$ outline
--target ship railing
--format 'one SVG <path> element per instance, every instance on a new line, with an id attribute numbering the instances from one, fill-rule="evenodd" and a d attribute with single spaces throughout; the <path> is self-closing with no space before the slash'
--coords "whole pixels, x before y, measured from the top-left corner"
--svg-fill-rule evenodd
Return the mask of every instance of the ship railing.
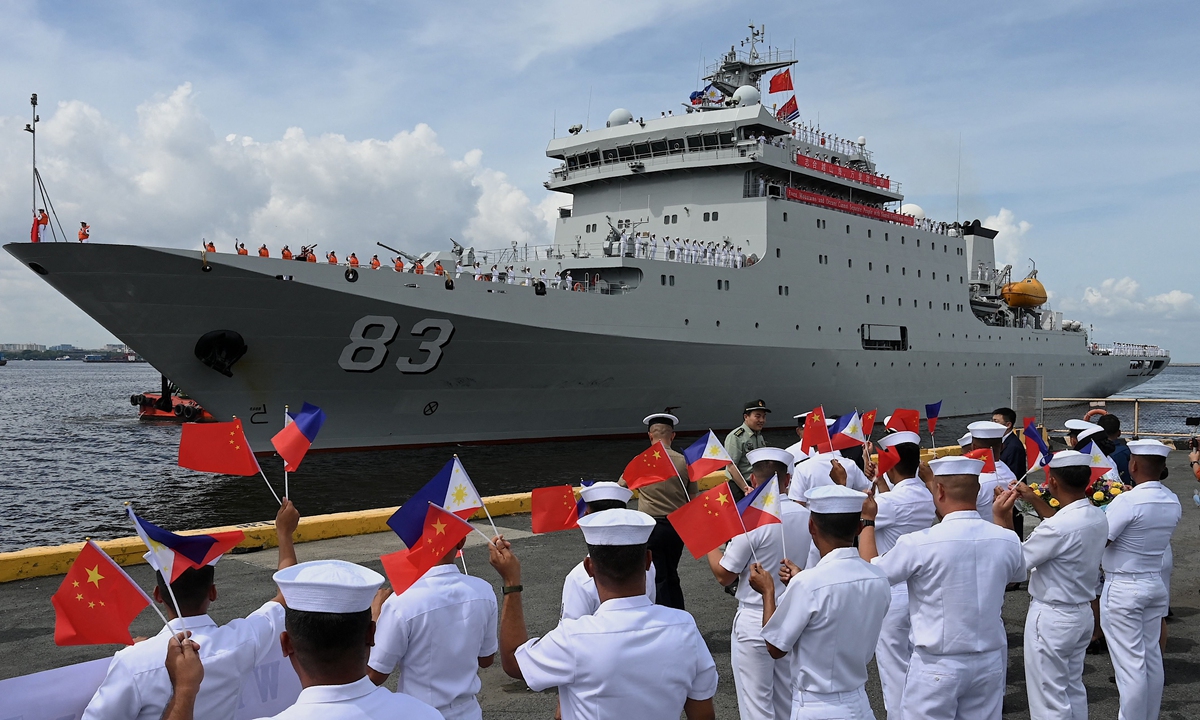
<path id="1" fill-rule="evenodd" d="M 1091 353 L 1095 355 L 1124 356 L 1131 357 L 1170 357 L 1169 350 L 1153 345 L 1114 342 L 1109 344 L 1092 343 L 1088 348 Z"/>
<path id="2" fill-rule="evenodd" d="M 597 177 L 612 173 L 617 168 L 629 169 L 639 173 L 649 167 L 662 168 L 692 164 L 701 164 L 715 160 L 749 157 L 754 150 L 754 145 L 745 144 L 739 147 L 726 147 L 695 150 L 691 149 L 682 149 L 660 154 L 641 154 L 573 168 L 562 165 L 551 172 L 553 180 L 562 180 Z"/>
<path id="3" fill-rule="evenodd" d="M 677 252 L 682 258 L 687 250 L 664 243 L 660 237 L 656 247 L 652 247 L 648 237 L 638 236 L 626 241 L 624 248 L 619 247 L 620 243 L 607 241 L 571 244 L 527 245 L 515 248 L 506 248 L 490 250 L 474 250 L 474 259 L 481 264 L 477 271 L 464 257 L 461 273 L 486 275 L 490 273 L 492 265 L 498 265 L 497 273 L 504 274 L 504 267 L 508 265 L 517 266 L 518 274 L 522 269 L 521 264 L 548 260 L 568 262 L 577 259 L 602 258 L 629 258 L 714 266 L 729 270 L 737 268 L 702 260 L 691 262 L 677 259 Z"/>
<path id="4" fill-rule="evenodd" d="M 1188 438 L 1196 435 L 1196 419 L 1200 414 L 1200 399 L 1150 398 L 1044 398 L 1044 417 L 1038 419 L 1052 432 L 1066 434 L 1065 420 L 1089 416 L 1089 420 L 1094 422 L 1094 415 L 1111 414 L 1120 418 L 1122 428 L 1134 438 Z"/>

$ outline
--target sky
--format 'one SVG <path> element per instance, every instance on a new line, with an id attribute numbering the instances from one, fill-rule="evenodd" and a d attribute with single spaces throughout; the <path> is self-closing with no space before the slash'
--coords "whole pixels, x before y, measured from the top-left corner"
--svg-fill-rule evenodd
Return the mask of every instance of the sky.
<path id="1" fill-rule="evenodd" d="M 974 219 L 999 230 L 997 256 L 1021 278 L 1035 262 L 1055 309 L 1094 328 L 1094 340 L 1155 343 L 1172 349 L 1174 361 L 1200 362 L 1200 289 L 1193 212 L 1200 198 L 1199 84 L 1200 4 L 1051 0 L 994 3 L 801 0 L 750 17 L 747 4 L 714 0 L 610 0 L 599 2 L 369 2 L 11 2 L 0 3 L 0 234 L 6 242 L 27 240 L 30 216 L 29 94 L 40 94 L 39 169 L 69 234 L 87 219 L 98 242 L 198 248 L 202 236 L 229 252 L 236 236 L 251 248 L 318 241 L 320 249 L 370 254 L 376 240 L 411 250 L 448 249 L 450 236 L 481 248 L 548 242 L 557 207 L 571 201 L 541 187 L 555 163 L 544 156 L 547 142 L 575 122 L 598 128 L 617 106 L 644 117 L 678 106 L 699 83 L 700 68 L 747 34 L 747 23 L 765 24 L 770 43 L 796 50 L 795 86 L 802 119 L 845 137 L 866 136 L 881 171 L 902 182 L 906 198 L 937 220 Z M 0 253 L 0 341 L 99 346 L 114 338 L 5 253 Z"/>

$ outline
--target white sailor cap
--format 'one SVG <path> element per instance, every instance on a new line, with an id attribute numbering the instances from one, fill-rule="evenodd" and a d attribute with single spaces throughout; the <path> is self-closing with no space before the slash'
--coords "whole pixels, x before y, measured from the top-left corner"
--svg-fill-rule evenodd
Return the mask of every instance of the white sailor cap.
<path id="1" fill-rule="evenodd" d="M 370 609 L 375 594 L 386 580 L 382 575 L 366 567 L 341 560 L 321 560 L 297 564 L 278 571 L 272 576 L 284 598 L 286 606 L 294 610 L 330 613 L 355 613 Z"/>
<path id="2" fill-rule="evenodd" d="M 972 434 L 969 432 L 959 438 L 958 443 L 960 446 L 964 446 L 971 445 L 973 440 Z"/>
<path id="3" fill-rule="evenodd" d="M 1076 436 L 1078 442 L 1104 431 L 1103 427 L 1095 424 L 1088 423 L 1090 427 L 1080 430 Z"/>
<path id="4" fill-rule="evenodd" d="M 773 460 L 782 463 L 787 467 L 787 471 L 790 476 L 794 470 L 795 457 L 788 450 L 779 448 L 769 447 L 764 447 L 749 451 L 746 455 L 747 459 L 752 465 L 761 461 Z"/>
<path id="5" fill-rule="evenodd" d="M 1090 462 L 1091 456 L 1072 450 L 1065 450 L 1057 452 L 1053 455 L 1048 466 L 1052 468 L 1082 466 L 1089 466 Z"/>
<path id="6" fill-rule="evenodd" d="M 615 509 L 604 512 L 585 515 L 577 521 L 583 533 L 585 541 L 588 545 L 617 546 L 643 545 L 648 542 L 651 533 L 655 526 L 655 520 L 643 512 L 625 509 Z"/>
<path id="7" fill-rule="evenodd" d="M 825 421 L 825 426 L 828 428 L 833 426 L 836 421 L 834 419 L 826 418 Z"/>
<path id="8" fill-rule="evenodd" d="M 909 431 L 899 431 L 882 436 L 875 444 L 879 447 L 884 448 L 892 447 L 899 444 L 908 443 L 919 445 L 921 440 L 919 434 Z"/>
<path id="9" fill-rule="evenodd" d="M 798 462 L 809 457 L 802 447 L 802 441 L 794 444 L 785 449 L 794 459 L 794 462 Z"/>
<path id="10" fill-rule="evenodd" d="M 858 513 L 862 511 L 863 504 L 867 497 L 865 493 L 840 485 L 823 485 L 810 489 L 806 493 L 807 506 L 810 512 L 820 514 Z"/>
<path id="11" fill-rule="evenodd" d="M 1173 448 L 1157 440 L 1151 439 L 1140 439 L 1127 442 L 1131 454 L 1136 455 L 1152 455 L 1166 458 Z"/>
<path id="12" fill-rule="evenodd" d="M 588 485 L 584 485 L 581 490 L 581 496 L 585 503 L 604 500 L 615 500 L 626 504 L 632 496 L 632 490 L 610 481 L 599 481 Z"/>
<path id="13" fill-rule="evenodd" d="M 962 456 L 949 456 L 932 460 L 928 464 L 936 476 L 960 475 L 979 475 L 984 466 L 984 460 L 970 458 Z"/>
<path id="14" fill-rule="evenodd" d="M 796 415 L 793 416 L 793 419 L 798 420 L 804 419 L 812 412 L 810 411 L 806 412 Z"/>
<path id="15" fill-rule="evenodd" d="M 886 428 L 887 424 L 891 421 L 892 415 L 887 415 L 883 420 L 883 424 Z"/>
<path id="16" fill-rule="evenodd" d="M 990 421 L 978 421 L 969 424 L 967 427 L 970 434 L 973 438 L 988 439 L 995 439 L 1003 437 L 1007 429 L 1004 425 Z"/>
<path id="17" fill-rule="evenodd" d="M 1065 426 L 1068 430 L 1077 431 L 1086 429 L 1094 424 L 1084 420 L 1072 418 L 1065 421 Z"/>
<path id="18" fill-rule="evenodd" d="M 671 425 L 673 427 L 678 424 L 679 420 L 675 415 L 664 412 L 654 413 L 645 417 L 643 420 L 644 425 L 649 426 L 653 423 L 662 423 Z"/>

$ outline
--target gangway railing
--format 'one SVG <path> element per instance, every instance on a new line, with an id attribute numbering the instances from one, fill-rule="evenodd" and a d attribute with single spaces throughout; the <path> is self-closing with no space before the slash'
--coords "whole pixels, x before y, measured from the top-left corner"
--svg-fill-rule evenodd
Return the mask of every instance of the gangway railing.
<path id="1" fill-rule="evenodd" d="M 1197 434 L 1197 428 L 1200 423 L 1200 399 L 1144 398 L 1044 398 L 1045 408 L 1042 423 L 1054 433 L 1069 433 L 1065 426 L 1065 420 L 1093 415 L 1089 420 L 1094 422 L 1097 415 L 1114 414 L 1120 419 L 1123 432 L 1135 438 L 1189 438 Z"/>

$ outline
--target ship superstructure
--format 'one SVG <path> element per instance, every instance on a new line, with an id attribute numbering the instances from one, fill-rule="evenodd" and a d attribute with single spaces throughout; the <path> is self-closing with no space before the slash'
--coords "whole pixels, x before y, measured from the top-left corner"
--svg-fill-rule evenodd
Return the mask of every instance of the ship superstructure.
<path id="1" fill-rule="evenodd" d="M 783 121 L 762 104 L 759 84 L 765 73 L 791 66 L 791 54 L 758 50 L 756 30 L 743 51 L 732 49 L 711 69 L 699 101 L 646 118 L 618 108 L 601 129 L 580 128 L 550 142 L 545 154 L 559 162 L 545 185 L 574 199 L 559 211 L 552 245 L 488 250 L 461 247 L 422 254 L 425 275 L 169 249 L 98 245 L 10 244 L 6 248 L 220 418 L 242 417 L 255 449 L 267 450 L 286 404 L 315 403 L 328 413 L 317 447 L 362 447 L 632 434 L 646 411 L 675 407 L 684 431 L 735 426 L 744 397 L 765 396 L 783 419 L 822 402 L 829 412 L 916 405 L 941 399 L 945 415 L 978 414 L 1008 403 L 1012 377 L 1040 376 L 1049 397 L 1106 396 L 1147 380 L 1167 365 L 1170 356 L 1158 347 L 1091 344 L 1082 325 L 1050 310 L 1036 273 L 1017 283 L 995 263 L 994 232 L 978 223 L 935 223 L 904 201 L 900 185 L 879 170 L 864 138 L 850 141 L 808 126 Z M 448 275 L 429 274 L 438 262 Z"/>

